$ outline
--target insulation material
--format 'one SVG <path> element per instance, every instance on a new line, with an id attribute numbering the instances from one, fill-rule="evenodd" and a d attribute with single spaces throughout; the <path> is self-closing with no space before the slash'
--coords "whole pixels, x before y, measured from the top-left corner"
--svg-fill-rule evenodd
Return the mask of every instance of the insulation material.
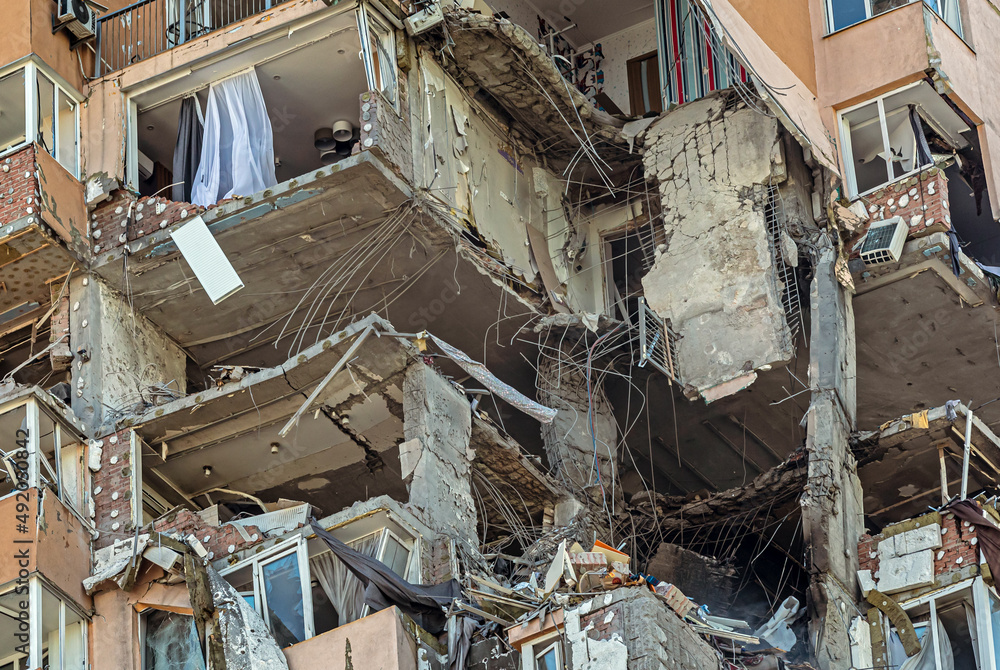
<path id="1" fill-rule="evenodd" d="M 244 598 L 210 566 L 207 566 L 208 577 L 212 598 L 218 617 L 218 627 L 222 637 L 226 663 L 226 670 L 271 670 L 288 669 L 286 659 L 260 617 Z"/>
<path id="2" fill-rule="evenodd" d="M 149 534 L 140 534 L 136 539 L 131 538 L 115 542 L 113 545 L 97 550 L 94 555 L 94 564 L 91 577 L 86 578 L 83 582 L 84 589 L 89 594 L 93 594 L 99 584 L 107 580 L 114 579 L 121 587 L 128 572 L 128 568 L 134 557 L 139 561 L 150 540 Z"/>

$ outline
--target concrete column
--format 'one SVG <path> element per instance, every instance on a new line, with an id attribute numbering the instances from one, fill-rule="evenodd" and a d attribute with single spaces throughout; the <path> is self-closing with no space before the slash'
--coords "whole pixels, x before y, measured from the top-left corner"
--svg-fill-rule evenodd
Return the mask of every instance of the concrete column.
<path id="1" fill-rule="evenodd" d="M 862 492 L 854 458 L 849 449 L 848 436 L 856 421 L 856 367 L 854 323 L 851 297 L 838 282 L 834 274 L 837 251 L 829 243 L 820 252 L 811 291 L 812 326 L 810 360 L 810 380 L 813 391 L 807 426 L 808 478 L 801 502 L 804 539 L 807 545 L 811 574 L 808 600 L 811 642 L 819 667 L 825 670 L 845 670 L 851 667 L 849 628 L 851 618 L 856 614 L 855 603 L 857 597 L 856 572 L 858 568 L 857 543 L 864 529 Z"/>
<path id="2" fill-rule="evenodd" d="M 70 288 L 70 334 L 75 357 L 72 366 L 72 408 L 76 415 L 95 428 L 108 422 L 110 410 L 142 411 L 149 385 L 166 384 L 182 394 L 186 392 L 186 356 L 182 349 L 162 333 L 158 327 L 140 314 L 132 311 L 125 297 L 115 291 L 93 273 L 72 277 Z"/>
<path id="3" fill-rule="evenodd" d="M 407 440 L 400 447 L 400 461 L 402 474 L 408 485 L 411 510 L 431 528 L 458 541 L 474 543 L 478 535 L 476 510 L 471 491 L 471 464 L 474 454 L 470 448 L 471 426 L 471 408 L 465 397 L 430 367 L 418 361 L 406 371 L 403 384 L 404 400 L 404 436 Z"/>
<path id="4" fill-rule="evenodd" d="M 623 498 L 617 479 L 618 432 L 612 406 L 599 383 L 592 377 L 590 405 L 594 425 L 593 438 L 588 417 L 588 395 L 586 374 L 578 365 L 568 361 L 568 355 L 559 361 L 551 356 L 542 356 L 538 368 L 538 400 L 543 404 L 557 409 L 558 413 L 553 423 L 540 425 L 548 463 L 555 473 L 571 490 L 585 495 L 599 505 L 606 497 L 608 505 Z M 606 490 L 602 496 L 601 482 Z"/>

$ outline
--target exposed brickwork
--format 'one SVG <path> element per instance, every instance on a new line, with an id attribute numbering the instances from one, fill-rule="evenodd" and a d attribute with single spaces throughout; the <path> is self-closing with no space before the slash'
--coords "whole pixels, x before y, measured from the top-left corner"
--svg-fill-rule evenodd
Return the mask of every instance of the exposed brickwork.
<path id="1" fill-rule="evenodd" d="M 0 161 L 0 225 L 5 225 L 27 216 L 38 213 L 40 204 L 40 194 L 37 177 L 35 173 L 35 145 L 29 145 Z"/>
<path id="2" fill-rule="evenodd" d="M 246 526 L 245 531 L 251 539 L 247 541 L 232 524 L 225 524 L 219 527 L 208 524 L 199 516 L 186 509 L 179 509 L 151 523 L 152 530 L 166 534 L 177 533 L 182 539 L 190 534 L 195 535 L 209 553 L 209 559 L 222 558 L 264 540 L 264 534 L 257 526 Z"/>
<path id="3" fill-rule="evenodd" d="M 165 228 L 201 213 L 205 208 L 189 203 L 175 202 L 163 197 L 138 197 L 127 191 L 121 190 L 112 194 L 111 199 L 101 204 L 91 213 L 90 232 L 92 247 L 95 253 L 101 253 Z"/>
<path id="4" fill-rule="evenodd" d="M 99 470 L 93 473 L 94 524 L 100 534 L 95 543 L 95 550 L 110 545 L 117 539 L 121 539 L 134 531 L 132 489 L 133 464 L 131 460 L 130 430 L 127 429 L 108 435 L 97 441 L 102 451 Z"/>
<path id="5" fill-rule="evenodd" d="M 51 316 L 50 343 L 55 343 L 59 338 L 63 338 L 48 354 L 53 371 L 59 371 L 66 370 L 72 365 L 73 355 L 71 347 L 70 330 L 70 298 L 68 286 L 64 292 L 63 289 L 65 282 L 59 281 L 50 285 L 50 292 L 52 303 L 55 308 Z M 58 297 L 62 291 L 62 298 Z"/>
<path id="6" fill-rule="evenodd" d="M 388 160 L 396 173 L 408 182 L 412 182 L 412 172 L 413 160 L 411 128 L 405 77 L 399 78 L 400 115 L 382 95 L 376 92 L 366 92 L 361 95 L 361 133 L 359 147 L 363 150 L 377 151 Z"/>
<path id="7" fill-rule="evenodd" d="M 965 569 L 972 565 L 978 565 L 980 560 L 979 556 L 978 539 L 975 543 L 971 542 L 976 537 L 975 528 L 966 525 L 949 513 L 941 517 L 942 539 L 942 548 L 934 550 L 934 573 L 936 578 Z M 871 571 L 873 576 L 877 575 L 879 567 L 878 545 L 883 535 L 872 536 L 865 533 L 861 538 L 858 544 L 859 569 Z"/>
<path id="8" fill-rule="evenodd" d="M 947 178 L 940 168 L 931 168 L 916 175 L 886 187 L 861 199 L 865 204 L 871 223 L 898 216 L 909 226 L 908 237 L 919 237 L 934 232 L 950 230 L 951 226 Z M 867 230 L 868 226 L 864 226 L 850 243 L 852 249 L 857 241 Z M 853 250 L 851 258 L 859 258 L 859 250 Z"/>

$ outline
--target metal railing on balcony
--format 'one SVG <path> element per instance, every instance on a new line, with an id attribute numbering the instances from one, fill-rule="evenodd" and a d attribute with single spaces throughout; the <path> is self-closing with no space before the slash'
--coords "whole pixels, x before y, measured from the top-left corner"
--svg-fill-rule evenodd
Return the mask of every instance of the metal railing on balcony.
<path id="1" fill-rule="evenodd" d="M 102 76 L 163 52 L 208 33 L 222 28 L 269 9 L 288 0 L 141 0 L 131 5 L 101 17 L 98 22 L 96 50 L 100 56 L 97 62 L 95 76 Z"/>

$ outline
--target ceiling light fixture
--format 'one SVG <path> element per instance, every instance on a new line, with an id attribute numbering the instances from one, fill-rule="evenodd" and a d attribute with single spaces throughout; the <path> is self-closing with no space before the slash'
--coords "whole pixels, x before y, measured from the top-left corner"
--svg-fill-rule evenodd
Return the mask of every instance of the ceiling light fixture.
<path id="1" fill-rule="evenodd" d="M 208 465 L 204 465 L 206 466 L 203 466 L 203 472 L 205 477 L 210 477 L 212 474 L 213 470 L 212 466 Z"/>

